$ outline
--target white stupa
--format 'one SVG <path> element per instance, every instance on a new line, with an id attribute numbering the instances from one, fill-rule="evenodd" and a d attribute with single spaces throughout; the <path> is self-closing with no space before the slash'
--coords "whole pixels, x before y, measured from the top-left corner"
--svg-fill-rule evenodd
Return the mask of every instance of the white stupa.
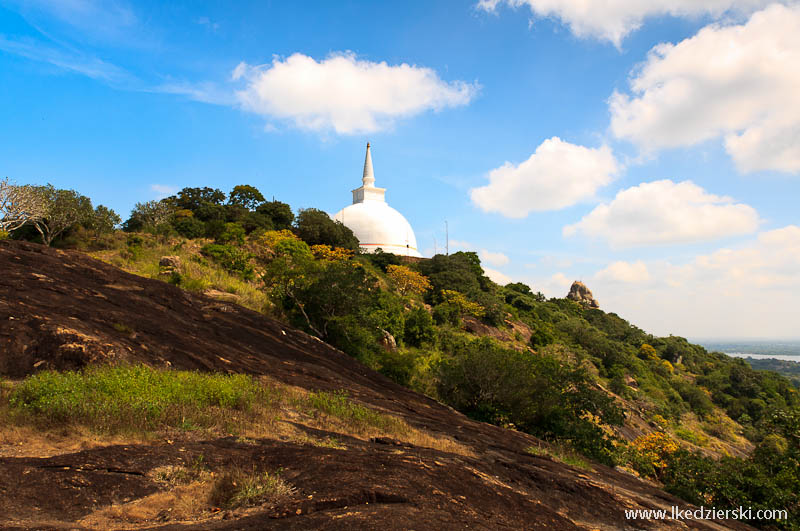
<path id="1" fill-rule="evenodd" d="M 353 195 L 353 204 L 336 213 L 333 218 L 351 229 L 360 242 L 360 248 L 370 253 L 379 248 L 386 252 L 405 256 L 422 257 L 417 248 L 416 239 L 411 226 L 404 216 L 387 204 L 384 197 L 385 189 L 374 187 L 375 180 L 369 142 L 367 144 L 362 182 L 362 186 L 352 191 Z"/>

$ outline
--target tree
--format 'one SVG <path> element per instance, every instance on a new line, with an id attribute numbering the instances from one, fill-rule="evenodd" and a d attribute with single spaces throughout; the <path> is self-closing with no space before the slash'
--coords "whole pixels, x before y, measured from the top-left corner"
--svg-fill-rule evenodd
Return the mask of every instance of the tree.
<path id="1" fill-rule="evenodd" d="M 15 185 L 6 178 L 0 181 L 0 231 L 12 232 L 28 222 L 44 215 L 44 204 L 32 186 L 23 186 Z"/>
<path id="2" fill-rule="evenodd" d="M 136 203 L 129 219 L 124 223 L 123 228 L 126 232 L 131 232 L 152 229 L 169 221 L 170 217 L 175 213 L 176 208 L 172 202 L 165 200 L 153 200 L 143 203 Z"/>
<path id="3" fill-rule="evenodd" d="M 332 247 L 328 245 L 321 244 L 312 246 L 311 250 L 314 256 L 317 260 L 334 261 L 343 261 L 350 260 L 354 255 L 354 251 L 348 249 Z"/>
<path id="4" fill-rule="evenodd" d="M 186 187 L 179 191 L 176 197 L 168 198 L 174 203 L 177 208 L 187 209 L 193 211 L 197 216 L 197 211 L 206 204 L 217 205 L 221 206 L 224 202 L 226 197 L 224 193 L 218 189 L 214 189 L 209 187 L 197 188 Z"/>
<path id="5" fill-rule="evenodd" d="M 229 195 L 228 202 L 231 205 L 235 205 L 243 207 L 250 211 L 254 210 L 266 200 L 258 189 L 250 185 L 238 185 L 233 188 Z"/>
<path id="6" fill-rule="evenodd" d="M 44 206 L 43 215 L 32 220 L 35 227 L 40 234 L 45 245 L 50 246 L 53 240 L 65 231 L 75 225 L 87 221 L 93 216 L 94 212 L 90 199 L 72 190 L 57 189 L 50 184 L 33 188 Z"/>
<path id="7" fill-rule="evenodd" d="M 500 424 L 512 423 L 519 429 L 540 437 L 560 439 L 569 442 L 576 450 L 607 464 L 611 462 L 612 443 L 598 423 L 620 424 L 623 419 L 621 410 L 614 404 L 614 400 L 594 385 L 587 371 L 582 366 L 573 366 L 546 351 L 537 355 L 505 348 L 488 338 L 480 338 L 453 350 L 436 366 L 438 395 L 448 404 L 475 419 Z"/>
<path id="8" fill-rule="evenodd" d="M 407 343 L 413 346 L 420 346 L 424 343 L 431 342 L 435 339 L 435 334 L 436 330 L 433 324 L 433 319 L 428 311 L 424 308 L 414 308 L 409 313 L 405 321 L 404 338 Z"/>
<path id="9" fill-rule="evenodd" d="M 387 265 L 387 274 L 394 283 L 401 295 L 405 295 L 408 293 L 415 293 L 419 294 L 431 289 L 431 284 L 427 277 L 413 270 L 406 266 L 400 265 Z"/>
<path id="10" fill-rule="evenodd" d="M 300 210 L 295 223 L 295 233 L 303 240 L 310 245 L 325 244 L 334 247 L 342 247 L 348 249 L 357 250 L 359 242 L 351 230 L 338 221 L 334 221 L 323 211 L 316 209 L 311 208 Z"/>
<path id="11" fill-rule="evenodd" d="M 279 201 L 271 201 L 263 203 L 256 208 L 256 212 L 265 216 L 271 220 L 274 227 L 277 230 L 289 229 L 294 221 L 295 217 L 289 205 Z"/>
<path id="12" fill-rule="evenodd" d="M 95 209 L 93 214 L 88 220 L 86 224 L 87 228 L 93 231 L 96 238 L 99 238 L 101 235 L 111 233 L 121 220 L 120 216 L 115 213 L 114 210 L 108 208 L 102 205 L 98 205 Z"/>

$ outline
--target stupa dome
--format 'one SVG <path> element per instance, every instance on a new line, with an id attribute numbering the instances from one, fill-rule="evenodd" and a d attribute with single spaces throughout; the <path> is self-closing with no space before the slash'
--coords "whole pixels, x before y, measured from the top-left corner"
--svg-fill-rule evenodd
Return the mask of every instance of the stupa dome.
<path id="1" fill-rule="evenodd" d="M 339 221 L 352 230 L 359 241 L 362 250 L 373 252 L 379 248 L 386 252 L 405 256 L 422 257 L 417 248 L 416 240 L 412 227 L 403 215 L 385 202 L 385 189 L 373 186 L 375 181 L 369 143 L 368 142 L 361 187 L 353 190 L 353 204 L 346 207 L 335 214 L 332 219 Z"/>

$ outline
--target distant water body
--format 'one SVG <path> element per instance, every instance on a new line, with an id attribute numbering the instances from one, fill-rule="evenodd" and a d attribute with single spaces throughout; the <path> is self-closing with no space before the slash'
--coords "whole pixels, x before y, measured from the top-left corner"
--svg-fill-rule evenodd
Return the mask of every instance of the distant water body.
<path id="1" fill-rule="evenodd" d="M 758 341 L 754 340 L 746 341 L 698 340 L 694 340 L 693 342 L 701 345 L 709 351 L 722 352 L 731 356 L 745 358 L 750 357 L 756 359 L 776 359 L 790 361 L 800 362 L 800 340 L 796 341 L 774 341 L 766 340 Z"/>

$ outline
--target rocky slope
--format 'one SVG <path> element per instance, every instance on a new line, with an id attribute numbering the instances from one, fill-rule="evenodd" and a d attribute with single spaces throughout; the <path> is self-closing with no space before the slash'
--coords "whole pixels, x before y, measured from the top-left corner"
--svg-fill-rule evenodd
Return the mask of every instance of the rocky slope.
<path id="1" fill-rule="evenodd" d="M 276 439 L 241 441 L 231 437 L 208 440 L 186 439 L 102 445 L 80 451 L 66 450 L 37 456 L 34 451 L 0 449 L 0 526 L 25 528 L 294 529 L 658 529 L 662 528 L 747 529 L 734 522 L 625 521 L 624 509 L 656 509 L 687 505 L 653 485 L 598 464 L 585 471 L 525 451 L 542 443 L 529 435 L 469 420 L 446 406 L 397 385 L 318 340 L 250 310 L 185 292 L 168 284 L 131 275 L 77 252 L 54 250 L 33 244 L 0 241 L 0 376 L 17 379 L 46 368 L 75 369 L 96 362 L 131 361 L 176 368 L 267 375 L 283 383 L 305 389 L 348 390 L 353 400 L 402 418 L 411 426 L 469 448 L 469 452 L 453 453 L 386 439 L 341 438 L 344 448 L 329 448 Z M 278 504 L 239 512 L 206 513 L 201 521 L 171 523 L 169 515 L 122 522 L 97 517 L 104 509 L 139 503 L 165 489 L 148 474 L 157 467 L 182 463 L 202 454 L 210 470 L 222 470 L 234 463 L 265 469 L 283 468 L 284 478 L 297 489 L 290 498 Z M 324 429 L 310 435 L 325 436 Z"/>

